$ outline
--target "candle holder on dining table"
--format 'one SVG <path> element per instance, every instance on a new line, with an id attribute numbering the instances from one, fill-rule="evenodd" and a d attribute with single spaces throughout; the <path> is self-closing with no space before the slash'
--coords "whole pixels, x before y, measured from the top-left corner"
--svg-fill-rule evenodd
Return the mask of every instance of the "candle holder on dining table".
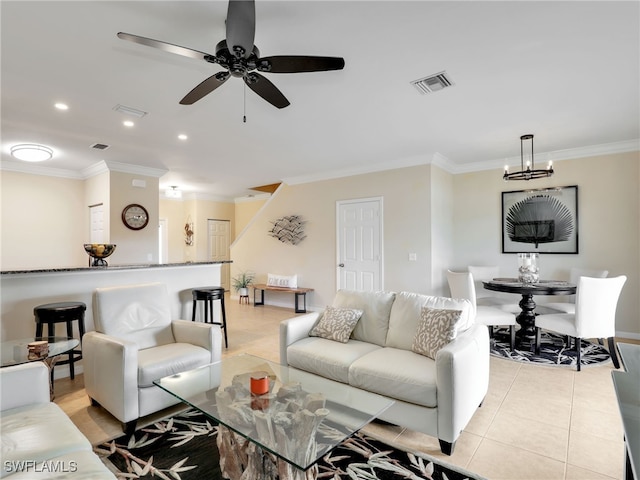
<path id="1" fill-rule="evenodd" d="M 525 285 L 537 283 L 539 279 L 539 274 L 538 276 L 539 269 L 537 263 L 539 253 L 518 253 L 518 280 Z"/>

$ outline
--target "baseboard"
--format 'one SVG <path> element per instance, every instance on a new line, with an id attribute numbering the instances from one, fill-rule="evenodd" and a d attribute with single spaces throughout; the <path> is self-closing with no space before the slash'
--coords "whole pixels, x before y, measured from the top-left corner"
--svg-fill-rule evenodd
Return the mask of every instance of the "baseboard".
<path id="1" fill-rule="evenodd" d="M 293 301 L 289 302 L 275 301 L 269 298 L 265 298 L 265 305 L 289 309 L 291 309 L 293 314 L 295 306 Z M 307 305 L 306 309 L 308 313 L 320 311 L 325 310 L 320 307 Z M 239 295 L 233 295 L 229 298 L 237 302 L 239 301 Z M 250 295 L 250 303 L 253 307 L 253 295 Z M 256 307 L 259 308 L 260 306 Z"/>
<path id="2" fill-rule="evenodd" d="M 640 340 L 640 333 L 634 333 L 628 332 L 616 331 L 616 338 L 622 340 L 627 339 L 636 340 Z"/>

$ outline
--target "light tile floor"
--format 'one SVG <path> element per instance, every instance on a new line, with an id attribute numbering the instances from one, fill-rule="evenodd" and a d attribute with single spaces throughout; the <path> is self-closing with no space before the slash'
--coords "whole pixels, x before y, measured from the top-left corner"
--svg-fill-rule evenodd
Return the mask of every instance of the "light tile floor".
<path id="1" fill-rule="evenodd" d="M 365 429 L 368 433 L 400 447 L 425 453 L 493 480 L 574 480 L 623 479 L 623 434 L 611 378 L 612 364 L 584 369 L 579 373 L 572 369 L 527 365 L 492 357 L 489 392 L 485 400 L 457 442 L 454 454 L 448 458 L 440 453 L 437 439 L 404 428 L 374 423 Z M 279 322 L 294 315 L 291 309 L 268 306 L 258 307 L 237 303 L 237 299 L 227 299 L 229 348 L 224 351 L 225 356 L 246 352 L 275 361 L 279 361 Z M 101 408 L 91 406 L 84 390 L 82 375 L 77 375 L 75 380 L 61 379 L 55 381 L 56 400 L 94 445 L 121 435 L 120 424 Z M 155 418 L 167 416 L 172 411 L 165 411 L 143 420 L 150 423 Z"/>

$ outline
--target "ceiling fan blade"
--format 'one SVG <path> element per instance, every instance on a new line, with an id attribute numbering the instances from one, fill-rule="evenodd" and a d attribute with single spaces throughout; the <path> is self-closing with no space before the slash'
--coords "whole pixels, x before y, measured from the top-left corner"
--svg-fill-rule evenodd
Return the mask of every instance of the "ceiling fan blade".
<path id="1" fill-rule="evenodd" d="M 258 73 L 252 72 L 244 77 L 244 80 L 248 87 L 268 102 L 280 109 L 287 107 L 290 103 L 277 87 L 266 78 Z"/>
<path id="2" fill-rule="evenodd" d="M 298 56 L 274 56 L 268 57 L 260 58 L 258 63 L 257 70 L 272 73 L 287 73 L 310 72 L 336 70 L 340 70 L 344 68 L 345 63 L 343 58 L 339 57 Z"/>
<path id="3" fill-rule="evenodd" d="M 255 34 L 255 4 L 254 0 L 229 0 L 226 24 L 226 41 L 230 52 L 238 57 L 248 58 L 253 51 Z"/>
<path id="4" fill-rule="evenodd" d="M 122 32 L 120 32 L 116 35 L 121 39 L 148 46 L 160 49 L 167 52 L 201 60 L 205 60 L 214 56 L 207 53 L 161 41 Z"/>
<path id="5" fill-rule="evenodd" d="M 183 105 L 191 105 L 213 91 L 227 81 L 230 76 L 229 72 L 223 71 L 225 72 L 219 72 L 208 78 L 202 82 L 190 91 L 179 103 Z"/>

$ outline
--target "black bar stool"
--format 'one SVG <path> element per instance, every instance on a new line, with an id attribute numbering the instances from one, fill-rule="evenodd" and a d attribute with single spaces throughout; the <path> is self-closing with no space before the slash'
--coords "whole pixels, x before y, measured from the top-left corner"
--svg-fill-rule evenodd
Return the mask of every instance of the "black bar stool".
<path id="1" fill-rule="evenodd" d="M 192 321 L 195 321 L 197 305 L 197 301 L 201 300 L 205 301 L 204 310 L 204 322 L 220 325 L 224 334 L 225 348 L 228 348 L 227 330 L 226 321 L 226 316 L 224 298 L 225 291 L 223 287 L 211 286 L 192 289 L 193 304 L 192 315 Z M 213 300 L 220 300 L 221 304 L 222 322 L 213 322 Z"/>
<path id="2" fill-rule="evenodd" d="M 62 302 L 45 304 L 34 307 L 34 313 L 36 325 L 36 337 L 55 337 L 55 323 L 66 323 L 66 333 L 68 338 L 73 338 L 73 322 L 77 320 L 79 334 L 80 346 L 85 332 L 84 320 L 86 308 L 86 304 L 82 302 L 68 302 Z M 82 353 L 81 349 L 77 348 L 69 351 L 67 360 L 58 360 L 55 365 L 61 365 L 68 364 L 70 369 L 70 378 L 74 380 L 75 376 L 74 363 L 82 358 Z M 47 335 L 43 335 L 43 326 L 47 324 Z M 51 378 L 53 382 L 53 367 L 51 370 Z"/>

